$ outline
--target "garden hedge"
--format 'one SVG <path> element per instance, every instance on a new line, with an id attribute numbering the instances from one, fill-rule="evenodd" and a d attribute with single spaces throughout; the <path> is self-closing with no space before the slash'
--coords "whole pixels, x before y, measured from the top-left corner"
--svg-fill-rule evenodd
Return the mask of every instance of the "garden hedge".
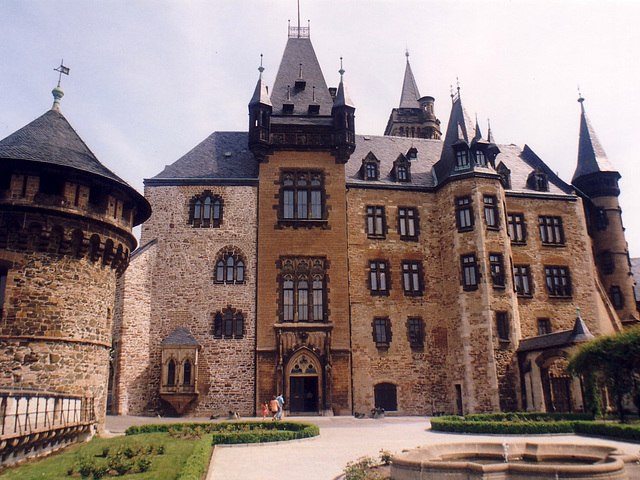
<path id="1" fill-rule="evenodd" d="M 202 437 L 187 460 L 177 480 L 201 480 L 207 472 L 213 444 L 212 443 L 212 434 L 207 434 Z"/>
<path id="2" fill-rule="evenodd" d="M 464 433 L 485 434 L 514 434 L 518 435 L 560 433 L 574 433 L 615 438 L 623 440 L 640 441 L 640 425 L 634 425 L 598 422 L 585 419 L 589 417 L 582 414 L 552 413 L 499 413 L 497 414 L 487 414 L 469 415 L 465 417 L 455 416 L 444 416 L 431 419 L 431 427 L 433 431 Z"/>

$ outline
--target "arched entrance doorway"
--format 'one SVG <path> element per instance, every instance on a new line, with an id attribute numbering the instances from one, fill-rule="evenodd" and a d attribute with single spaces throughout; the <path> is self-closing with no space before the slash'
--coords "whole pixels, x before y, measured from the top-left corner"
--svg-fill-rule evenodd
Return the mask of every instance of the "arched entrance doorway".
<path id="1" fill-rule="evenodd" d="M 572 384 L 572 379 L 566 368 L 568 363 L 566 352 L 555 352 L 550 355 L 543 355 L 539 360 L 540 372 L 545 408 L 547 412 L 571 412 L 573 409 Z"/>
<path id="2" fill-rule="evenodd" d="M 287 364 L 285 384 L 288 388 L 287 396 L 289 400 L 289 410 L 291 414 L 311 413 L 316 414 L 320 411 L 320 405 L 322 405 L 322 392 L 321 365 L 317 356 L 312 352 L 305 348 L 295 353 L 291 358 Z"/>

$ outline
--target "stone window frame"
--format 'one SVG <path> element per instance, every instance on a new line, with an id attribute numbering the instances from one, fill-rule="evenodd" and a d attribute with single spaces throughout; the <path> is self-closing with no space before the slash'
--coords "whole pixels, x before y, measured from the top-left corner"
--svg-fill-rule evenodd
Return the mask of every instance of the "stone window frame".
<path id="1" fill-rule="evenodd" d="M 613 274 L 615 270 L 615 260 L 613 255 L 611 251 L 606 250 L 600 253 L 600 265 L 603 274 L 608 275 Z"/>
<path id="2" fill-rule="evenodd" d="M 419 316 L 409 316 L 406 323 L 407 333 L 407 339 L 409 343 L 411 348 L 423 348 L 425 341 L 425 324 L 423 318 Z"/>
<path id="3" fill-rule="evenodd" d="M 278 316 L 281 322 L 286 323 L 308 322 L 315 323 L 328 322 L 328 261 L 323 257 L 292 256 L 294 257 L 281 257 L 278 262 L 279 273 L 277 279 L 279 287 L 279 303 Z"/>
<path id="4" fill-rule="evenodd" d="M 423 282 L 423 269 L 422 262 L 418 260 L 403 260 L 401 263 L 402 285 L 405 296 L 422 296 L 424 287 Z"/>
<path id="5" fill-rule="evenodd" d="M 474 215 L 471 196 L 464 196 L 462 197 L 456 197 L 455 201 L 456 207 L 456 222 L 459 233 L 473 230 L 474 224 Z"/>
<path id="6" fill-rule="evenodd" d="M 526 245 L 527 235 L 526 222 L 524 213 L 507 213 L 507 232 L 510 239 L 511 244 Z"/>
<path id="7" fill-rule="evenodd" d="M 496 332 L 500 342 L 510 342 L 510 326 L 508 312 L 506 311 L 495 311 Z"/>
<path id="8" fill-rule="evenodd" d="M 505 288 L 506 284 L 506 277 L 504 271 L 504 267 L 503 256 L 501 253 L 489 252 L 489 263 L 490 273 L 492 284 L 494 288 Z"/>
<path id="9" fill-rule="evenodd" d="M 389 317 L 374 317 L 372 324 L 372 335 L 373 341 L 378 348 L 388 348 L 392 340 L 392 335 L 391 322 Z"/>
<path id="10" fill-rule="evenodd" d="M 550 318 L 546 317 L 542 317 L 537 319 L 538 336 L 547 335 L 551 333 L 552 333 L 552 326 Z"/>
<path id="11" fill-rule="evenodd" d="M 213 324 L 212 333 L 214 338 L 223 339 L 243 339 L 246 335 L 246 316 L 241 309 L 232 308 L 229 304 L 226 308 L 219 310 L 213 314 Z"/>
<path id="12" fill-rule="evenodd" d="M 397 208 L 398 232 L 401 240 L 408 241 L 418 241 L 420 233 L 419 210 L 415 207 L 408 207 L 400 206 Z"/>
<path id="13" fill-rule="evenodd" d="M 497 199 L 495 195 L 486 195 L 483 197 L 484 211 L 484 216 L 486 227 L 491 230 L 499 230 L 500 226 L 500 219 L 498 210 Z"/>
<path id="14" fill-rule="evenodd" d="M 225 248 L 220 251 L 216 257 L 213 276 L 213 282 L 216 284 L 245 284 L 247 280 L 247 263 L 244 255 L 238 250 L 234 248 Z M 230 279 L 229 276 L 230 270 L 232 274 Z"/>
<path id="15" fill-rule="evenodd" d="M 477 290 L 480 282 L 480 274 L 477 259 L 475 253 L 468 254 L 465 254 L 460 256 L 463 289 L 467 291 Z"/>
<path id="16" fill-rule="evenodd" d="M 380 177 L 380 162 L 376 156 L 370 151 L 362 160 L 361 171 L 362 179 L 368 181 L 379 181 Z"/>
<path id="17" fill-rule="evenodd" d="M 400 154 L 397 159 L 393 162 L 392 175 L 396 182 L 405 183 L 411 182 L 411 166 L 410 162 L 404 154 Z"/>
<path id="18" fill-rule="evenodd" d="M 325 187 L 326 183 L 325 172 L 318 169 L 283 169 L 280 173 L 279 188 L 278 224 L 296 226 L 322 226 L 328 223 L 327 197 Z"/>
<path id="19" fill-rule="evenodd" d="M 573 293 L 569 267 L 561 265 L 549 265 L 551 266 L 544 265 L 545 283 L 549 296 L 556 298 L 571 298 Z"/>
<path id="20" fill-rule="evenodd" d="M 539 233 L 542 244 L 546 246 L 565 246 L 565 240 L 562 217 L 558 216 L 544 215 L 539 215 L 538 220 Z"/>
<path id="21" fill-rule="evenodd" d="M 530 265 L 518 264 L 513 266 L 513 272 L 514 290 L 519 297 L 532 297 L 533 295 L 534 287 L 531 274 Z"/>
<path id="22" fill-rule="evenodd" d="M 372 296 L 387 296 L 390 294 L 391 286 L 391 281 L 390 266 L 388 260 L 380 259 L 377 259 L 369 261 L 369 273 L 368 286 Z"/>
<path id="23" fill-rule="evenodd" d="M 610 288 L 610 292 L 609 296 L 614 309 L 618 310 L 622 310 L 625 305 L 625 300 L 621 287 L 613 284 Z"/>
<path id="24" fill-rule="evenodd" d="M 384 206 L 378 205 L 369 205 L 365 207 L 365 227 L 368 238 L 373 239 L 385 239 L 386 237 L 387 230 L 386 211 Z"/>
<path id="25" fill-rule="evenodd" d="M 221 227 L 223 221 L 224 201 L 221 195 L 212 193 L 212 190 L 204 190 L 201 194 L 193 196 L 189 202 L 189 216 L 188 223 L 194 228 L 217 228 Z"/>

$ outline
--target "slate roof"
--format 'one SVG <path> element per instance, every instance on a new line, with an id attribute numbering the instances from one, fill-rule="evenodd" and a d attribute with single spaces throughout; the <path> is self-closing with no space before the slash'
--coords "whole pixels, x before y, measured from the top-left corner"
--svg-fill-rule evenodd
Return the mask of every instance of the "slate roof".
<path id="1" fill-rule="evenodd" d="M 311 42 L 309 38 L 297 38 L 293 37 L 288 39 L 272 90 L 270 99 L 273 106 L 273 115 L 283 115 L 283 103 L 294 103 L 293 115 L 307 115 L 309 104 L 318 104 L 320 108 L 319 115 L 324 116 L 331 115 L 331 110 L 333 106 L 333 100 L 330 94 Z M 298 90 L 294 88 L 296 80 L 301 78 L 307 82 L 304 90 Z M 290 99 L 287 98 L 287 86 L 290 86 Z M 302 77 L 300 77 L 300 69 L 302 69 Z M 315 102 L 313 98 L 315 90 Z"/>
<path id="2" fill-rule="evenodd" d="M 103 177 L 132 189 L 127 183 L 99 162 L 95 156 L 71 126 L 62 113 L 56 109 L 51 109 L 41 116 L 7 137 L 0 141 L 0 161 L 13 160 L 18 160 L 50 164 L 90 173 Z"/>
<path id="3" fill-rule="evenodd" d="M 413 74 L 410 65 L 409 60 L 407 55 L 407 59 L 403 84 L 399 108 L 412 108 L 419 109 L 420 107 L 418 100 L 420 97 L 419 91 Z"/>
<path id="4" fill-rule="evenodd" d="M 153 180 L 166 179 L 208 179 L 226 181 L 237 179 L 249 181 L 256 181 L 258 177 L 258 162 L 248 148 L 248 132 L 214 132 L 189 152 L 172 164 L 165 167 L 163 171 L 150 180 L 144 182 L 152 184 Z"/>
<path id="5" fill-rule="evenodd" d="M 180 326 L 169 335 L 165 340 L 161 342 L 160 346 L 201 346 L 194 338 L 189 330 L 183 326 Z"/>
<path id="6" fill-rule="evenodd" d="M 574 344 L 585 342 L 595 338 L 591 333 L 581 317 L 577 316 L 573 329 L 534 337 L 526 338 L 521 340 L 518 349 L 519 352 L 524 352 L 538 350 L 543 350 L 554 347 L 568 346 Z"/>
<path id="7" fill-rule="evenodd" d="M 581 107 L 580 129 L 577 166 L 572 181 L 573 184 L 579 178 L 593 173 L 604 172 L 617 172 L 607 157 L 584 110 L 583 99 L 580 99 Z"/>

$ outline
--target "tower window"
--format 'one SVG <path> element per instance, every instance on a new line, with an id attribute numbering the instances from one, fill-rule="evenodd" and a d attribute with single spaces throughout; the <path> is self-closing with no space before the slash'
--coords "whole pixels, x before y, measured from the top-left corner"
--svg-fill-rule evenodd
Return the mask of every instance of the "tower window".
<path id="1" fill-rule="evenodd" d="M 325 261 L 320 258 L 311 258 L 294 257 L 290 258 L 283 258 L 280 276 L 281 306 L 281 320 L 285 322 L 321 322 L 326 320 L 326 304 Z"/>
<path id="2" fill-rule="evenodd" d="M 465 149 L 460 149 L 455 152 L 456 154 L 456 165 L 455 170 L 460 170 L 469 168 L 470 164 L 469 159 L 469 152 Z"/>
<path id="3" fill-rule="evenodd" d="M 531 279 L 530 274 L 530 269 L 528 265 L 515 265 L 513 268 L 514 284 L 514 288 L 519 296 L 531 296 L 533 292 L 533 288 Z"/>
<path id="4" fill-rule="evenodd" d="M 520 213 L 514 213 L 512 214 L 508 214 L 507 219 L 508 235 L 510 238 L 512 244 L 522 244 L 526 243 L 526 230 L 524 214 Z"/>
<path id="5" fill-rule="evenodd" d="M 625 301 L 620 286 L 611 286 L 610 295 L 611 301 L 615 309 L 619 310 L 624 308 Z"/>
<path id="6" fill-rule="evenodd" d="M 374 318 L 373 325 L 373 339 L 377 347 L 388 347 L 391 341 L 392 334 L 391 329 L 391 325 L 390 321 L 388 317 L 378 317 Z"/>
<path id="7" fill-rule="evenodd" d="M 550 216 L 539 216 L 539 227 L 540 237 L 543 244 L 554 245 L 564 245 L 564 235 L 562 221 L 562 217 Z"/>
<path id="8" fill-rule="evenodd" d="M 366 222 L 367 234 L 369 238 L 385 238 L 386 228 L 385 210 L 383 206 L 366 206 Z"/>
<path id="9" fill-rule="evenodd" d="M 478 287 L 479 273 L 475 254 L 461 256 L 462 274 L 463 286 L 465 290 L 476 290 Z"/>
<path id="10" fill-rule="evenodd" d="M 223 209 L 223 200 L 219 195 L 215 195 L 211 192 L 207 190 L 201 194 L 193 197 L 190 202 L 190 210 L 189 223 L 194 227 L 199 227 L 206 228 L 210 227 L 217 228 L 221 226 Z"/>
<path id="11" fill-rule="evenodd" d="M 510 336 L 509 333 L 510 327 L 509 329 L 508 313 L 504 311 L 497 311 L 495 316 L 496 320 L 496 328 L 499 340 L 504 341 L 509 341 Z"/>
<path id="12" fill-rule="evenodd" d="M 322 220 L 324 217 L 324 177 L 322 172 L 312 171 L 287 171 L 282 173 L 282 186 L 280 192 L 281 214 L 281 220 Z"/>
<path id="13" fill-rule="evenodd" d="M 484 208 L 485 222 L 488 228 L 493 229 L 498 229 L 499 227 L 498 214 L 495 196 L 484 196 Z"/>
<path id="14" fill-rule="evenodd" d="M 483 166 L 487 166 L 487 160 L 485 155 L 483 151 L 481 150 L 476 150 L 475 153 L 475 161 L 476 165 Z"/>
<path id="15" fill-rule="evenodd" d="M 604 274 L 612 274 L 615 270 L 615 262 L 612 253 L 608 251 L 601 252 L 600 261 L 601 269 Z"/>
<path id="16" fill-rule="evenodd" d="M 497 253 L 490 253 L 489 256 L 490 268 L 490 272 L 492 283 L 494 287 L 505 287 L 505 280 L 503 262 L 503 258 L 501 254 Z"/>
<path id="17" fill-rule="evenodd" d="M 568 267 L 560 266 L 545 266 L 545 273 L 547 290 L 550 296 L 563 297 L 570 297 L 572 293 L 569 271 Z"/>
<path id="18" fill-rule="evenodd" d="M 458 230 L 461 231 L 467 231 L 473 229 L 473 210 L 471 204 L 471 198 L 467 196 L 468 197 L 461 197 L 456 199 L 456 214 Z"/>

